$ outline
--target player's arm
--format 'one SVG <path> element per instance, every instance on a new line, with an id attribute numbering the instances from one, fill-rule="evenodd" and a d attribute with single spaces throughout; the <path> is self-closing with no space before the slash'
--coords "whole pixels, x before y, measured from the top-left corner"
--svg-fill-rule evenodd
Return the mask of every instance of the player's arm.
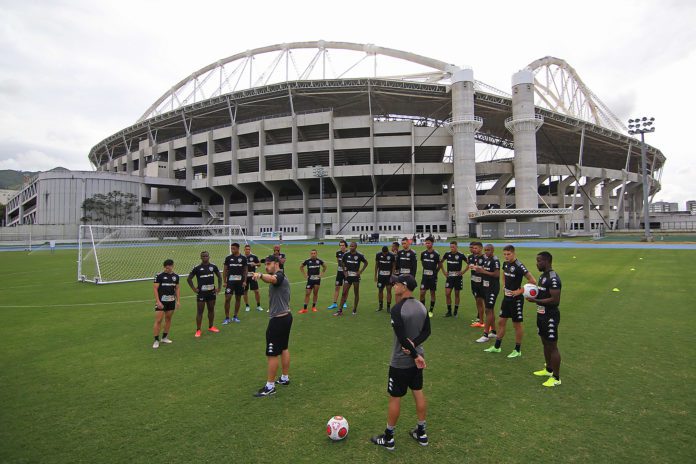
<path id="1" fill-rule="evenodd" d="M 409 356 L 415 359 L 418 355 L 415 344 L 407 337 L 403 320 L 401 316 L 401 311 L 403 300 L 392 308 L 390 314 L 392 327 L 396 337 L 403 349 L 408 352 Z"/>
<path id="2" fill-rule="evenodd" d="M 160 299 L 158 290 L 160 285 L 158 281 L 153 284 L 154 295 L 155 295 L 156 306 L 158 309 L 162 309 L 163 305 Z"/>
<path id="3" fill-rule="evenodd" d="M 299 269 L 304 278 L 306 279 L 307 277 L 305 270 L 304 271 L 305 266 L 305 262 L 304 262 L 300 265 Z"/>
<path id="4" fill-rule="evenodd" d="M 176 303 L 175 307 L 177 308 L 175 309 L 179 309 L 180 305 L 180 285 L 177 283 L 175 287 Z"/>
<path id="5" fill-rule="evenodd" d="M 325 274 L 327 270 L 327 265 L 326 263 L 322 261 L 321 267 L 322 265 L 322 271 L 320 277 L 323 277 Z"/>
<path id="6" fill-rule="evenodd" d="M 273 285 L 277 285 L 281 283 L 284 279 L 284 275 L 281 273 L 280 275 L 274 274 L 254 273 L 254 279 L 257 280 L 262 280 L 262 281 Z"/>
<path id="7" fill-rule="evenodd" d="M 537 282 L 534 276 L 528 271 L 527 271 L 525 275 L 525 277 L 529 283 L 536 285 L 537 283 Z"/>
<path id="8" fill-rule="evenodd" d="M 441 271 L 444 277 L 448 277 L 447 273 L 446 268 L 447 267 L 445 263 L 446 259 L 446 255 L 444 256 L 443 256 L 439 264 L 439 268 Z"/>
<path id="9" fill-rule="evenodd" d="M 198 289 L 193 285 L 193 279 L 194 277 L 193 270 L 188 276 L 187 280 L 188 284 L 193 292 L 196 293 L 198 293 Z"/>
<path id="10" fill-rule="evenodd" d="M 286 261 L 286 257 L 282 256 L 281 256 L 279 260 L 280 264 L 284 265 L 284 264 Z"/>
<path id="11" fill-rule="evenodd" d="M 229 275 L 229 268 L 227 264 L 226 263 L 223 267 L 223 286 L 227 286 L 228 279 Z"/>
<path id="12" fill-rule="evenodd" d="M 550 306 L 556 306 L 560 304 L 561 294 L 561 288 L 552 288 L 548 290 L 551 297 L 543 299 L 528 299 L 528 301 L 535 303 L 539 305 Z"/>
<path id="13" fill-rule="evenodd" d="M 430 317 L 426 317 L 420 332 L 413 340 L 413 344 L 417 347 L 423 343 L 427 340 L 431 333 Z"/>
<path id="14" fill-rule="evenodd" d="M 375 257 L 374 276 L 374 281 L 377 282 L 378 278 L 378 276 L 379 260 L 377 256 Z"/>
<path id="15" fill-rule="evenodd" d="M 218 279 L 218 288 L 215 289 L 215 291 L 219 293 L 221 288 L 222 288 L 222 276 L 220 273 L 220 268 L 219 270 L 216 266 L 215 271 L 215 275 Z"/>
<path id="16" fill-rule="evenodd" d="M 248 262 L 245 262 L 243 267 L 242 274 L 242 282 L 243 286 L 246 286 L 247 285 L 248 267 Z"/>
<path id="17" fill-rule="evenodd" d="M 366 258 L 363 255 L 362 259 L 363 263 L 363 267 L 362 268 L 359 272 L 358 275 L 362 274 L 367 267 L 368 266 L 368 262 Z"/>
<path id="18" fill-rule="evenodd" d="M 411 257 L 411 261 L 413 272 L 412 276 L 413 275 L 415 277 L 417 273 L 418 265 L 418 260 L 415 252 L 414 251 Z"/>
<path id="19" fill-rule="evenodd" d="M 348 273 L 347 269 L 345 257 L 347 256 L 347 254 L 346 252 L 341 258 L 344 277 L 345 278 L 349 277 L 348 276 L 347 271 Z"/>

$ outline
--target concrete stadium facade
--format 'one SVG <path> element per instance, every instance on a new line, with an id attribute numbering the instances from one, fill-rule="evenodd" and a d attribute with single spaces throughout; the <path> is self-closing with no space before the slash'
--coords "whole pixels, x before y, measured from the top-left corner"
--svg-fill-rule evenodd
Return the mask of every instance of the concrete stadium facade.
<path id="1" fill-rule="evenodd" d="M 375 232 L 390 235 L 425 233 L 465 236 L 481 233 L 484 222 L 553 222 L 558 225 L 546 235 L 576 228 L 588 231 L 601 222 L 611 228 L 639 227 L 642 199 L 639 143 L 618 131 L 585 120 L 535 105 L 535 76 L 530 68 L 512 74 L 511 94 L 494 90 L 474 80 L 473 71 L 413 54 L 374 47 L 365 53 L 387 53 L 441 71 L 441 79 L 414 80 L 384 77 L 287 80 L 226 93 L 179 106 L 163 111 L 147 113 L 141 120 L 98 143 L 88 154 L 99 174 L 122 174 L 141 183 L 143 224 L 240 224 L 249 236 L 271 231 L 300 236 L 347 235 Z M 657 173 L 666 160 L 658 149 L 648 146 L 652 192 L 659 190 Z M 482 145 L 501 147 L 512 156 L 482 161 L 476 151 Z M 193 74 L 189 81 L 200 78 L 210 67 Z M 320 208 L 323 203 L 325 228 L 321 231 Z"/>

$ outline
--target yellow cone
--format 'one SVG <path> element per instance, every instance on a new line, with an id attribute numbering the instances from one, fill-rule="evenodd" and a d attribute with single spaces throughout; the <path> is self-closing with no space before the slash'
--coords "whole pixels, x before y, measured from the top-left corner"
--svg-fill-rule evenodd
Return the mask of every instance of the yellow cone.
<path id="1" fill-rule="evenodd" d="M 613 288 L 612 291 L 615 292 L 620 292 L 620 289 L 618 288 Z"/>

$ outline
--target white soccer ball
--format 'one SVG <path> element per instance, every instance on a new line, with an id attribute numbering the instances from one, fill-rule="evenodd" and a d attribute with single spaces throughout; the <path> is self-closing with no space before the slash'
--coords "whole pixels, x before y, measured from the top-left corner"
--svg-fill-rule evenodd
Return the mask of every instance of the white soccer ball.
<path id="1" fill-rule="evenodd" d="M 343 439 L 348 435 L 349 427 L 348 421 L 344 417 L 340 416 L 334 416 L 330 418 L 327 424 L 327 434 L 330 439 L 335 441 L 339 441 Z"/>
<path id="2" fill-rule="evenodd" d="M 529 283 L 524 285 L 524 292 L 523 294 L 525 298 L 533 298 L 531 299 L 537 298 L 539 292 L 538 287 L 534 284 Z"/>

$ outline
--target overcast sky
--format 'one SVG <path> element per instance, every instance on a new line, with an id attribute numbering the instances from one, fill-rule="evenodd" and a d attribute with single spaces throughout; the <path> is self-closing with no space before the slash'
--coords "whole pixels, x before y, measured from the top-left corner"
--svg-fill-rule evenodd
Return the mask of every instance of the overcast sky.
<path id="1" fill-rule="evenodd" d="M 511 74 L 540 57 L 551 55 L 567 60 L 591 89 L 623 120 L 643 115 L 656 117 L 656 133 L 647 135 L 647 142 L 661 149 L 667 158 L 658 200 L 679 201 L 682 209 L 686 199 L 696 199 L 696 146 L 689 120 L 696 106 L 694 80 L 696 73 L 696 1 L 499 1 L 393 2 L 265 1 L 261 2 L 167 1 L 64 1 L 0 0 L 0 169 L 45 170 L 59 165 L 73 169 L 91 169 L 86 154 L 102 139 L 134 123 L 154 101 L 179 80 L 211 62 L 248 49 L 292 41 L 330 40 L 369 43 L 403 50 L 474 68 L 475 78 L 509 92 Z"/>

